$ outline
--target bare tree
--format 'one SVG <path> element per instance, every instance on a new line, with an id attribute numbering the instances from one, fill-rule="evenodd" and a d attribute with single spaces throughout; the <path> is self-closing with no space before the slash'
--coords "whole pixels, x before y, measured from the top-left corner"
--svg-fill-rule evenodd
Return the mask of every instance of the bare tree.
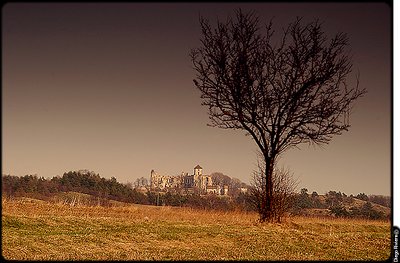
<path id="1" fill-rule="evenodd" d="M 228 17 L 226 22 L 217 22 L 215 29 L 207 19 L 200 18 L 202 34 L 200 47 L 191 50 L 191 60 L 196 73 L 195 85 L 201 92 L 202 104 L 209 107 L 210 126 L 228 129 L 242 129 L 253 138 L 262 153 L 265 163 L 265 192 L 261 202 L 262 210 L 261 221 L 273 220 L 273 205 L 272 201 L 273 187 L 272 177 L 277 158 L 286 150 L 301 143 L 306 143 L 319 145 L 329 143 L 334 135 L 339 135 L 350 127 L 349 114 L 354 102 L 365 93 L 365 89 L 359 90 L 358 75 L 352 88 L 347 85 L 347 78 L 352 69 L 352 62 L 347 48 L 349 44 L 346 34 L 338 33 L 328 40 L 327 35 L 321 30 L 321 23 L 317 21 L 303 25 L 299 18 L 285 28 L 282 37 L 273 45 L 273 31 L 271 22 L 264 28 L 260 28 L 259 19 L 253 12 L 247 13 L 237 10 L 235 20 Z"/>
<path id="2" fill-rule="evenodd" d="M 147 178 L 143 177 L 139 177 L 141 178 L 137 178 L 134 183 L 134 187 L 137 188 L 144 186 L 148 186 L 149 184 Z"/>
<path id="3" fill-rule="evenodd" d="M 292 206 L 296 188 L 297 188 L 298 182 L 289 171 L 288 169 L 282 168 L 275 168 L 272 177 L 273 192 L 272 195 L 272 202 L 273 206 L 270 212 L 273 221 L 281 222 L 281 219 L 290 208 Z M 265 181 L 266 179 L 264 167 L 265 167 L 265 160 L 262 158 L 258 158 L 258 169 L 253 172 L 252 183 L 251 182 L 250 194 L 253 204 L 257 209 L 260 215 L 264 213 L 265 206 L 262 205 L 265 197 L 266 187 Z M 264 218 L 261 216 L 260 218 L 261 222 Z"/>

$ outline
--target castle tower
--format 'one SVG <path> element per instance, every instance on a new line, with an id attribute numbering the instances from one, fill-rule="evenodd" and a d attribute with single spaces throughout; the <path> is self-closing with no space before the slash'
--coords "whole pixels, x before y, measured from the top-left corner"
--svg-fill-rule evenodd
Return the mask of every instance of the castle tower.
<path id="1" fill-rule="evenodd" d="M 198 164 L 195 168 L 194 166 L 194 186 L 199 187 L 201 187 L 201 183 L 202 171 L 202 166 L 201 168 Z"/>
<path id="2" fill-rule="evenodd" d="M 202 174 L 202 167 L 198 165 L 195 167 L 194 168 L 194 175 L 197 176 L 201 176 Z"/>

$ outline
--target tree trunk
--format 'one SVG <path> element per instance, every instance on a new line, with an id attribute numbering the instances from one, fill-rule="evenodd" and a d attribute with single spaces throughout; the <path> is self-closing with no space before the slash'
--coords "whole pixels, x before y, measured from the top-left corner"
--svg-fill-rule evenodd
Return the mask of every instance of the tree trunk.
<path id="1" fill-rule="evenodd" d="M 264 157 L 265 161 L 265 173 L 264 171 L 265 181 L 264 179 L 265 186 L 263 187 L 261 204 L 260 219 L 261 222 L 269 221 L 273 221 L 275 217 L 274 213 L 273 194 L 273 184 L 272 179 L 274 168 L 274 164 L 275 160 L 272 158 L 268 157 Z"/>

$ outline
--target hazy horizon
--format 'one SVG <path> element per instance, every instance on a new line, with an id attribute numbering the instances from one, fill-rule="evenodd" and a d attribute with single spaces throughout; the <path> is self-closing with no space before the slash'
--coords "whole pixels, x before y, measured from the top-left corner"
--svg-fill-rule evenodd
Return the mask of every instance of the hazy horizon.
<path id="1" fill-rule="evenodd" d="M 202 166 L 205 174 L 219 172 L 249 183 L 257 162 L 257 147 L 254 141 L 242 131 L 213 128 L 206 125 L 209 121 L 206 107 L 201 106 L 200 93 L 193 84 L 195 73 L 191 66 L 189 50 L 200 45 L 199 14 L 213 21 L 224 20 L 237 8 L 254 10 L 265 23 L 272 18 L 276 35 L 299 15 L 305 23 L 319 18 L 323 23 L 322 28 L 330 36 L 338 32 L 348 33 L 353 60 L 353 72 L 348 80 L 349 85 L 355 84 L 355 75 L 360 71 L 360 86 L 369 92 L 357 101 L 350 117 L 351 128 L 322 148 L 304 145 L 289 150 L 280 157 L 279 166 L 288 167 L 299 181 L 298 189 L 304 188 L 322 194 L 331 190 L 352 194 L 361 193 L 391 195 L 391 71 L 391 9 L 383 3 L 103 3 L 10 3 L 3 6 L 2 65 L 3 124 L 2 133 L 2 173 L 20 176 L 34 174 L 48 178 L 70 171 L 85 169 L 98 173 L 105 178 L 116 177 L 120 183 L 134 182 L 136 178 L 149 177 L 152 169 L 161 174 L 179 175 L 182 171 L 192 173 L 196 164 Z"/>

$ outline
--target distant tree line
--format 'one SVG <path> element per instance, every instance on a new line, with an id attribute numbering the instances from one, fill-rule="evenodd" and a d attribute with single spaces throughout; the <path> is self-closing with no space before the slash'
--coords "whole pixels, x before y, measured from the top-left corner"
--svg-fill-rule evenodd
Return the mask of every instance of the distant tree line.
<path id="1" fill-rule="evenodd" d="M 294 199 L 293 206 L 291 210 L 292 214 L 301 214 L 307 209 L 329 209 L 330 214 L 339 217 L 346 217 L 374 219 L 388 219 L 387 215 L 373 207 L 372 203 L 374 203 L 389 208 L 391 207 L 390 196 L 372 195 L 368 196 L 363 193 L 361 193 L 355 196 L 352 195 L 348 196 L 344 193 L 334 191 L 330 191 L 321 197 L 315 190 L 312 194 L 308 194 L 308 190 L 304 187 L 299 194 Z M 355 199 L 361 200 L 365 202 L 361 206 L 357 205 Z"/>
<path id="2" fill-rule="evenodd" d="M 47 200 L 51 197 L 60 192 L 78 192 L 91 195 L 95 197 L 131 203 L 143 203 L 147 200 L 146 196 L 133 189 L 130 184 L 124 184 L 117 182 L 116 178 L 106 179 L 93 172 L 85 172 L 69 171 L 71 172 L 64 173 L 63 176 L 56 176 L 50 179 L 46 179 L 43 177 L 39 177 L 36 175 L 26 175 L 21 177 L 9 175 L 2 175 L 2 194 L 8 197 L 16 197 L 23 196 Z"/>
<path id="3" fill-rule="evenodd" d="M 221 187 L 228 186 L 229 191 L 229 195 L 235 197 L 241 193 L 240 188 L 249 188 L 249 186 L 245 183 L 241 182 L 239 179 L 235 178 L 231 178 L 231 177 L 220 172 L 215 172 L 210 174 L 211 177 L 214 185 L 218 185 Z"/>
<path id="4" fill-rule="evenodd" d="M 178 193 L 164 192 L 163 193 L 150 191 L 144 192 L 137 191 L 130 183 L 123 184 L 117 181 L 115 177 L 108 179 L 104 178 L 93 172 L 70 171 L 60 176 L 56 176 L 50 179 L 33 175 L 18 176 L 6 175 L 2 175 L 2 195 L 6 197 L 27 197 L 45 200 L 50 200 L 61 193 L 76 192 L 90 195 L 96 202 L 91 203 L 96 204 L 107 205 L 109 200 L 148 205 L 159 205 L 189 207 L 200 209 L 210 209 L 227 211 L 231 210 L 252 211 L 257 211 L 250 194 L 241 192 L 236 192 L 228 196 L 218 196 L 213 194 L 202 196 L 195 194 L 183 195 Z M 330 191 L 323 196 L 314 191 L 311 195 L 307 189 L 303 188 L 299 193 L 292 196 L 290 213 L 296 215 L 300 215 L 307 209 L 328 209 L 331 215 L 338 217 L 355 217 L 373 219 L 388 219 L 382 212 L 373 208 L 373 203 L 391 208 L 390 197 L 384 196 L 372 195 L 368 196 L 363 193 L 348 196 L 340 192 Z M 218 183 L 223 184 L 229 183 L 230 185 L 237 182 L 237 187 L 242 186 L 239 180 L 228 181 L 228 176 L 220 174 L 215 174 L 215 178 L 219 178 Z M 363 205 L 358 207 L 355 203 L 356 199 L 363 201 Z M 145 183 L 141 178 L 140 186 Z"/>
<path id="5" fill-rule="evenodd" d="M 184 195 L 177 193 L 173 193 L 169 192 L 165 193 L 147 192 L 148 199 L 148 203 L 154 205 L 161 205 L 174 206 L 189 207 L 199 209 L 215 210 L 228 211 L 236 210 L 245 211 L 255 211 L 250 201 L 250 196 L 245 193 L 240 193 L 233 197 L 229 197 L 225 196 L 223 197 L 213 194 L 203 196 L 196 194 L 192 194 Z"/>

